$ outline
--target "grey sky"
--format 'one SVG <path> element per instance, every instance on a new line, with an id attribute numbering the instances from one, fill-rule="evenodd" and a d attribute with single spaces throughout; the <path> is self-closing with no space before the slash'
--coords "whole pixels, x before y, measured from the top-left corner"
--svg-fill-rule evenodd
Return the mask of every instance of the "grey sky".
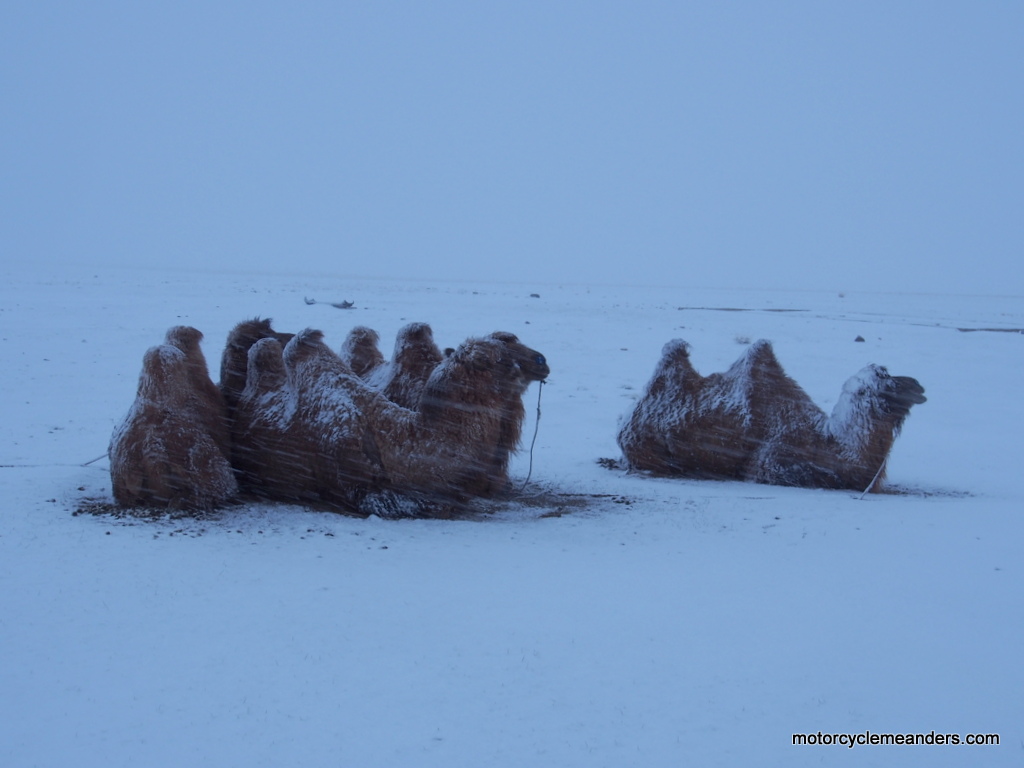
<path id="1" fill-rule="evenodd" d="M 41 2 L 7 4 L 0 33 L 3 110 L 0 120 L 0 243 L 5 259 L 53 263 L 176 265 L 181 267 L 499 281 L 661 284 L 687 286 L 1024 294 L 1024 4 L 1017 2 L 375 2 Z"/>

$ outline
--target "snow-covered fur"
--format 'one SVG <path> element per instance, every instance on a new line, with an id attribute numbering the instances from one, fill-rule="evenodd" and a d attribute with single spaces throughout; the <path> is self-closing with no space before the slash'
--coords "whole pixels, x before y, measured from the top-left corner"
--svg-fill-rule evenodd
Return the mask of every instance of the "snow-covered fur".
<path id="1" fill-rule="evenodd" d="M 505 344 L 519 373 L 518 378 L 521 387 L 524 392 L 532 381 L 545 381 L 550 372 L 545 356 L 521 343 L 517 336 L 509 332 L 497 331 L 490 334 L 489 338 L 497 340 Z"/>
<path id="2" fill-rule="evenodd" d="M 272 320 L 257 317 L 239 323 L 229 333 L 221 359 L 220 378 L 219 386 L 223 396 L 228 418 L 233 418 L 233 412 L 240 396 L 246 385 L 246 381 L 249 349 L 259 340 L 265 338 L 274 338 L 284 345 L 294 334 L 275 332 L 272 327 Z"/>
<path id="3" fill-rule="evenodd" d="M 385 364 L 385 360 L 379 348 L 379 335 L 377 331 L 365 326 L 356 326 L 350 330 L 340 350 L 340 357 L 356 375 L 364 379 L 369 377 L 379 368 Z"/>
<path id="4" fill-rule="evenodd" d="M 768 341 L 757 341 L 728 371 L 703 377 L 691 366 L 688 344 L 676 339 L 665 345 L 661 359 L 645 391 L 620 429 L 618 440 L 629 468 L 660 474 L 701 478 L 740 479 L 772 484 L 810 487 L 878 490 L 885 475 L 885 461 L 913 404 L 925 403 L 924 388 L 912 377 L 891 376 L 883 366 L 869 365 L 848 380 L 830 417 L 781 368 Z"/>
<path id="5" fill-rule="evenodd" d="M 432 329 L 427 323 L 413 322 L 402 327 L 397 333 L 393 356 L 389 362 L 378 366 L 363 378 L 392 402 L 407 408 L 416 408 L 423 389 L 430 375 L 444 357 L 434 341 Z"/>
<path id="6" fill-rule="evenodd" d="M 542 382 L 546 380 L 550 372 L 546 359 L 542 354 L 522 344 L 517 336 L 509 332 L 495 331 L 488 338 L 501 342 L 505 347 L 512 360 L 515 375 L 509 383 L 511 395 L 517 391 L 520 396 L 516 397 L 511 396 L 505 399 L 499 436 L 492 460 L 492 467 L 489 474 L 495 479 L 487 494 L 491 495 L 505 491 L 508 485 L 508 466 L 511 455 L 518 449 L 525 415 L 525 408 L 522 397 L 531 382 Z"/>
<path id="7" fill-rule="evenodd" d="M 497 460 L 510 399 L 522 399 L 523 376 L 507 344 L 492 338 L 470 339 L 444 359 L 431 373 L 416 409 L 400 407 L 353 373 L 343 360 L 326 346 L 320 331 L 306 329 L 288 343 L 283 352 L 284 375 L 258 376 L 255 370 L 264 365 L 274 369 L 277 358 L 262 359 L 263 342 L 250 351 L 250 386 L 244 392 L 238 408 L 239 440 L 256 456 L 281 449 L 307 470 L 298 474 L 273 463 L 257 463 L 264 487 L 283 488 L 298 482 L 290 498 L 308 498 L 353 511 L 360 511 L 368 494 L 394 491 L 454 502 L 489 494 L 507 482 L 507 451 L 503 461 Z"/>
<path id="8" fill-rule="evenodd" d="M 296 398 L 287 378 L 282 355 L 282 344 L 276 338 L 268 337 L 257 341 L 249 348 L 246 383 L 236 405 L 232 427 L 232 460 L 241 490 L 268 498 L 298 502 L 318 500 L 318 496 L 313 489 L 313 474 L 304 449 L 289 428 L 294 418 Z"/>
<path id="9" fill-rule="evenodd" d="M 212 438 L 225 457 L 230 459 L 230 428 L 224 399 L 220 390 L 211 379 L 206 359 L 199 344 L 205 338 L 197 328 L 186 326 L 175 326 L 166 331 L 164 343 L 177 348 L 185 354 L 190 384 L 195 400 L 195 405 L 201 421 L 208 429 Z"/>
<path id="10" fill-rule="evenodd" d="M 211 387 L 216 390 L 202 366 L 207 384 L 199 380 L 197 358 L 169 343 L 151 348 L 145 353 L 136 398 L 126 417 L 113 432 L 109 448 L 111 480 L 115 501 L 121 506 L 190 511 L 209 510 L 231 499 L 237 492 L 237 484 L 224 448 L 219 442 L 224 425 L 222 419 L 211 417 Z M 187 346 L 194 335 L 196 345 L 202 335 L 192 329 L 172 329 L 168 336 Z"/>

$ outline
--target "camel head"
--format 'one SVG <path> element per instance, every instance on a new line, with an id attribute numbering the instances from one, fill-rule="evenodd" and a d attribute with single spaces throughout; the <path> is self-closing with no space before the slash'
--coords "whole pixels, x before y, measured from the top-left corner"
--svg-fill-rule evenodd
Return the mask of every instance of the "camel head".
<path id="1" fill-rule="evenodd" d="M 517 336 L 509 332 L 498 331 L 491 334 L 488 338 L 496 340 L 504 344 L 518 373 L 518 377 L 523 391 L 525 391 L 530 382 L 537 381 L 542 382 L 546 380 L 550 372 L 545 356 L 521 343 Z"/>
<path id="2" fill-rule="evenodd" d="M 420 410 L 426 414 L 434 414 L 447 408 L 466 410 L 495 407 L 514 389 L 518 395 L 525 388 L 520 385 L 522 376 L 506 345 L 495 338 L 470 338 L 457 348 L 450 350 L 430 375 L 421 397 Z"/>
<path id="3" fill-rule="evenodd" d="M 887 408 L 891 413 L 902 419 L 906 418 L 912 405 L 924 403 L 928 400 L 924 395 L 924 389 L 917 380 L 911 377 L 899 376 L 890 376 L 881 394 Z"/>
<path id="4" fill-rule="evenodd" d="M 873 433 L 891 438 L 898 434 L 913 405 L 926 402 L 923 388 L 917 380 L 910 377 L 891 376 L 885 367 L 873 364 L 867 366 L 846 381 L 829 421 L 829 432 L 847 444 L 866 444 L 874 440 Z"/>

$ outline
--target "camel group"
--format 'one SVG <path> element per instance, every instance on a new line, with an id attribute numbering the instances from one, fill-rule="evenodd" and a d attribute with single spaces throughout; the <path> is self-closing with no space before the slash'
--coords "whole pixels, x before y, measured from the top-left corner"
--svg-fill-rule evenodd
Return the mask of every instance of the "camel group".
<path id="1" fill-rule="evenodd" d="M 550 371 L 545 357 L 508 332 L 496 332 L 441 351 L 427 323 L 410 323 L 399 330 L 390 360 L 380 352 L 378 332 L 361 325 L 351 330 L 337 353 L 326 344 L 321 330 L 278 333 L 266 318 L 242 321 L 230 332 L 221 359 L 219 384 L 212 383 L 200 345 L 201 332 L 181 325 L 168 330 L 163 343 L 145 352 L 135 403 L 114 432 L 109 448 L 113 494 L 118 505 L 206 511 L 237 499 L 258 498 L 318 506 L 365 515 L 387 511 L 429 516 L 448 512 L 473 499 L 499 496 L 509 491 L 509 461 L 520 440 L 525 413 L 523 396 L 532 382 L 544 382 Z M 629 471 L 703 479 L 728 479 L 828 489 L 880 490 L 888 455 L 913 405 L 925 402 L 923 387 L 913 377 L 891 376 L 883 366 L 869 365 L 847 381 L 829 416 L 782 369 L 769 342 L 757 341 L 726 372 L 700 376 L 690 361 L 688 344 L 678 339 L 668 343 L 649 383 L 618 431 L 618 443 Z"/>
<path id="2" fill-rule="evenodd" d="M 378 512 L 395 498 L 414 501 L 406 508 L 425 514 L 452 509 L 474 497 L 493 497 L 507 491 L 509 458 L 518 445 L 525 413 L 522 397 L 531 382 L 545 380 L 550 372 L 545 357 L 505 331 L 470 339 L 442 354 L 427 324 L 415 322 L 400 329 L 393 358 L 386 362 L 377 348 L 378 334 L 363 327 L 352 330 L 339 355 L 324 342 L 322 331 L 307 329 L 296 334 L 277 333 L 269 320 L 257 318 L 239 323 L 230 333 L 222 356 L 219 385 L 212 384 L 200 346 L 201 332 L 181 326 L 168 330 L 163 343 L 145 353 L 136 400 L 123 422 L 115 429 L 109 450 L 114 498 L 119 505 L 203 511 L 246 496 L 322 506 L 354 513 Z"/>

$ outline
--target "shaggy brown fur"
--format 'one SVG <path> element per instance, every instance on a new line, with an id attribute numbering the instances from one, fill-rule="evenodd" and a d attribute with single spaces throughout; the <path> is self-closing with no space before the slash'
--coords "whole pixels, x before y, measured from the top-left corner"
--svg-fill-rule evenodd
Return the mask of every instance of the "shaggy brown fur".
<path id="1" fill-rule="evenodd" d="M 200 344 L 204 337 L 198 329 L 187 326 L 175 326 L 166 331 L 164 343 L 177 348 L 185 354 L 188 368 L 190 385 L 195 401 L 194 408 L 199 418 L 206 426 L 212 438 L 225 457 L 230 460 L 231 451 L 230 442 L 230 429 L 224 399 L 219 388 L 211 380 L 206 359 L 201 349 Z"/>
<path id="2" fill-rule="evenodd" d="M 203 386 L 197 387 L 196 360 L 175 346 L 167 344 L 151 348 L 145 353 L 136 399 L 126 417 L 113 433 L 109 448 L 113 494 L 118 505 L 133 507 L 138 506 L 193 511 L 209 510 L 231 499 L 237 493 L 237 485 L 228 460 L 215 435 L 224 425 L 219 419 L 212 423 Z M 173 335 L 178 342 L 190 334 L 175 331 Z"/>
<path id="3" fill-rule="evenodd" d="M 772 484 L 810 487 L 878 490 L 884 477 L 884 463 L 912 405 L 925 402 L 923 387 L 912 377 L 893 377 L 881 366 L 869 365 L 847 381 L 831 416 L 827 416 L 780 366 L 768 341 L 757 341 L 727 372 L 703 377 L 692 367 L 687 343 L 677 340 L 665 344 L 663 355 L 645 391 L 618 434 L 618 441 L 629 467 L 664 475 L 747 480 Z"/>
<path id="4" fill-rule="evenodd" d="M 550 372 L 546 358 L 538 352 L 522 344 L 514 333 L 495 331 L 488 337 L 502 343 L 511 356 L 516 376 L 510 383 L 510 395 L 518 391 L 519 397 L 510 396 L 504 399 L 505 409 L 503 413 L 499 437 L 492 459 L 489 475 L 493 480 L 483 495 L 493 495 L 507 491 L 509 486 L 508 467 L 511 455 L 518 449 L 526 410 L 522 398 L 531 382 L 545 382 Z"/>
<path id="5" fill-rule="evenodd" d="M 249 349 L 259 340 L 265 338 L 274 338 L 283 346 L 294 335 L 289 333 L 280 333 L 273 330 L 270 319 L 261 319 L 257 317 L 240 323 L 229 333 L 225 348 L 222 354 L 219 386 L 224 399 L 228 419 L 233 418 L 233 412 L 240 396 L 246 385 L 246 381 Z"/>
<path id="6" fill-rule="evenodd" d="M 380 391 L 386 398 L 399 405 L 413 409 L 417 407 L 424 387 L 432 372 L 443 359 L 443 355 L 435 343 L 431 327 L 427 323 L 415 322 L 403 326 L 397 333 L 392 361 L 378 367 L 368 376 L 364 377 L 369 384 Z"/>
<path id="7" fill-rule="evenodd" d="M 385 364 L 385 359 L 379 349 L 379 334 L 374 330 L 365 326 L 356 326 L 350 330 L 340 350 L 340 357 L 356 375 L 366 380 L 378 369 Z"/>
<path id="8" fill-rule="evenodd" d="M 469 339 L 433 370 L 415 411 L 396 405 L 356 376 L 323 342 L 320 331 L 305 330 L 289 342 L 283 353 L 285 381 L 262 395 L 247 389 L 239 408 L 239 422 L 260 423 L 260 430 L 245 427 L 264 447 L 276 440 L 285 442 L 288 451 L 304 458 L 311 473 L 298 478 L 304 485 L 296 493 L 357 512 L 367 493 L 384 490 L 458 501 L 489 493 L 507 479 L 507 455 L 497 468 L 495 458 L 505 416 L 511 409 L 508 402 L 523 395 L 522 375 L 507 345 L 493 338 Z M 293 481 L 293 477 L 272 466 L 261 471 L 281 473 L 272 481 L 282 487 Z M 257 354 L 249 355 L 255 367 L 262 365 Z"/>
<path id="9" fill-rule="evenodd" d="M 294 502 L 315 502 L 319 500 L 313 468 L 309 458 L 309 449 L 303 441 L 303 436 L 292 429 L 295 419 L 297 399 L 286 373 L 281 344 L 276 338 L 259 339 L 249 350 L 246 383 L 236 406 L 232 432 L 233 462 L 241 489 L 263 497 Z"/>
<path id="10" fill-rule="evenodd" d="M 434 333 L 426 323 L 411 323 L 400 328 L 394 342 L 394 352 L 389 360 L 373 367 L 367 375 L 361 375 L 353 368 L 354 373 L 390 400 L 403 408 L 415 409 L 419 405 L 421 395 L 430 375 L 444 357 L 434 342 Z M 355 346 L 356 352 L 343 348 L 341 356 L 344 360 L 346 354 L 356 360 L 366 360 L 368 352 L 378 351 L 374 340 L 378 333 L 362 325 L 351 331 L 346 342 L 361 339 Z"/>
<path id="11" fill-rule="evenodd" d="M 546 380 L 550 372 L 546 359 L 542 354 L 522 344 L 516 335 L 509 332 L 495 331 L 488 337 L 505 343 L 519 372 L 521 386 L 524 393 L 530 382 Z"/>
<path id="12" fill-rule="evenodd" d="M 236 409 L 235 450 L 246 487 L 262 495 L 284 501 L 321 504 L 358 512 L 362 496 L 379 485 L 381 470 L 372 436 L 367 434 L 368 423 L 362 414 L 365 399 L 384 399 L 352 373 L 344 361 L 323 343 L 321 331 L 305 330 L 288 343 L 282 352 L 269 341 L 260 341 L 250 349 L 248 383 Z"/>

